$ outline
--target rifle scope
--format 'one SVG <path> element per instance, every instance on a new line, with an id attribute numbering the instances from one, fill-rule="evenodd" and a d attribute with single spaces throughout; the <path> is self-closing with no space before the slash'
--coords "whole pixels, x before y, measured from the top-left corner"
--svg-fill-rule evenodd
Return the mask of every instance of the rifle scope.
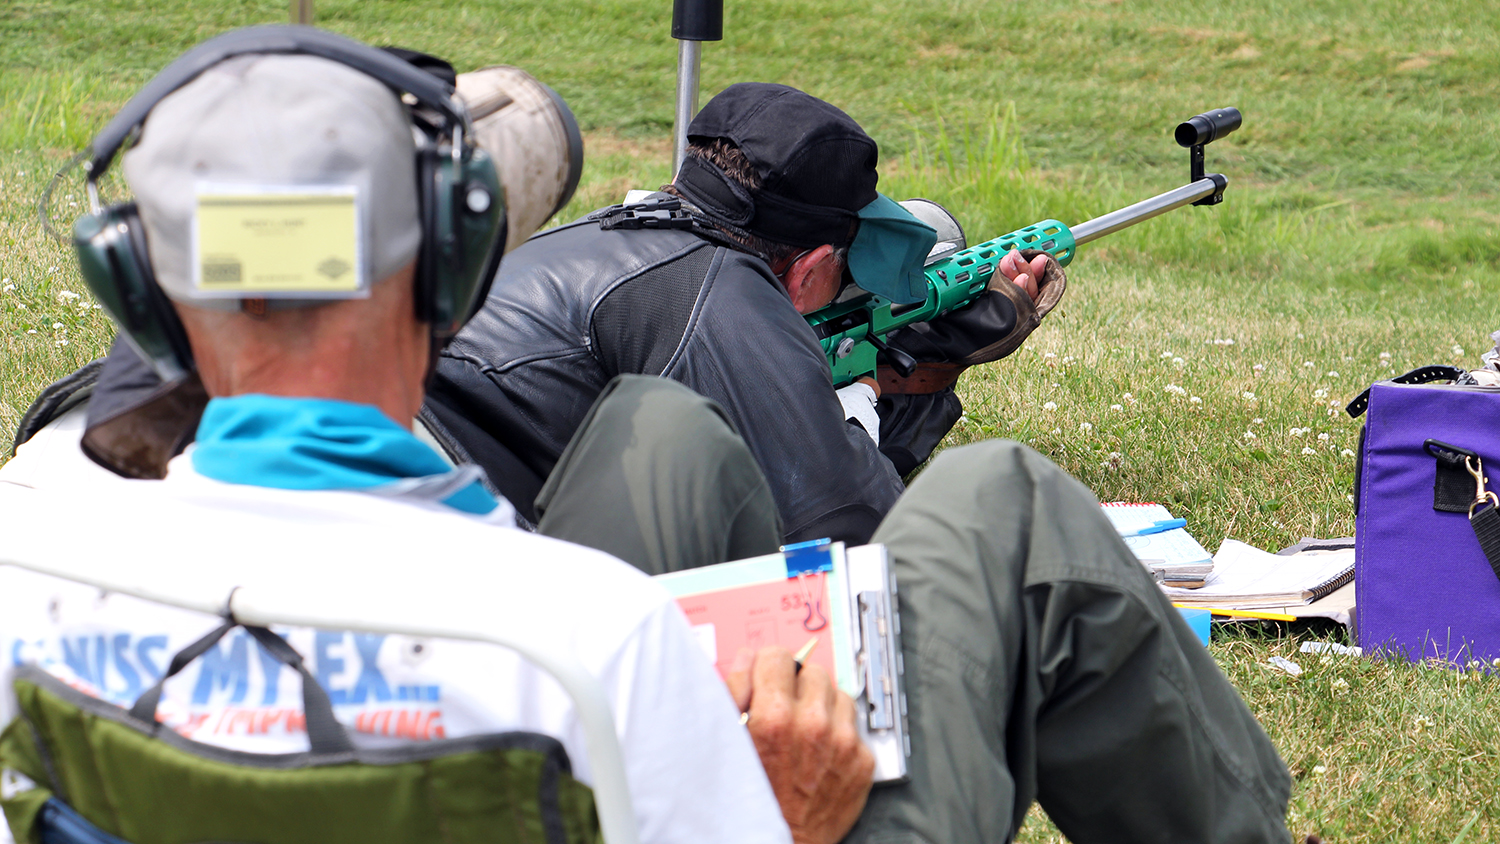
<path id="1" fill-rule="evenodd" d="M 1241 126 L 1242 118 L 1238 109 L 1233 107 L 1225 107 L 1197 115 L 1178 125 L 1174 133 L 1175 140 L 1181 147 L 1191 147 L 1210 143 L 1231 133 Z"/>

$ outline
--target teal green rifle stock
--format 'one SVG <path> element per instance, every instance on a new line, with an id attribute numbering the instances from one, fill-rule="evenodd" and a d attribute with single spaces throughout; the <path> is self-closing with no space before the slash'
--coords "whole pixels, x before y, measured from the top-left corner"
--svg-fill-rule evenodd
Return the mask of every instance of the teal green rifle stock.
<path id="1" fill-rule="evenodd" d="M 1065 267 L 1071 262 L 1077 247 L 1187 204 L 1208 205 L 1218 204 L 1229 181 L 1222 174 L 1204 174 L 1204 145 L 1238 128 L 1242 118 L 1234 107 L 1200 114 L 1176 127 L 1176 142 L 1190 149 L 1191 183 L 1070 228 L 1058 220 L 1045 220 L 959 251 L 926 266 L 927 297 L 923 302 L 899 306 L 872 293 L 838 302 L 806 316 L 831 366 L 835 388 L 843 387 L 863 377 L 874 376 L 878 364 L 887 364 L 906 377 L 916 366 L 910 356 L 884 345 L 886 336 L 904 326 L 930 320 L 972 303 L 987 289 L 1001 259 L 1012 249 L 1046 251 Z"/>

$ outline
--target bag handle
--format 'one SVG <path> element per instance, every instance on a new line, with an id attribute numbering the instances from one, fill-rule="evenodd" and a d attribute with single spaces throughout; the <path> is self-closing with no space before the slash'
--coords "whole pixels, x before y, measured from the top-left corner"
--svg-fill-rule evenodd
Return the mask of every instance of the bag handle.
<path id="1" fill-rule="evenodd" d="M 306 728 L 312 753 L 319 755 L 352 753 L 354 749 L 346 731 L 334 715 L 331 702 L 326 692 L 306 668 L 302 656 L 283 639 L 265 627 L 244 625 L 229 618 L 221 625 L 175 654 L 162 678 L 135 701 L 130 710 L 131 717 L 157 726 L 156 713 L 165 682 L 214 646 L 231 630 L 242 626 L 260 646 L 282 664 L 291 667 L 301 675 L 303 703 Z"/>
<path id="2" fill-rule="evenodd" d="M 1438 381 L 1456 381 L 1465 375 L 1466 371 L 1455 367 L 1443 365 L 1429 365 L 1412 370 L 1402 375 L 1389 379 L 1390 382 L 1401 384 L 1423 384 Z M 1368 388 L 1346 406 L 1346 411 L 1350 417 L 1357 418 L 1368 409 L 1370 389 Z"/>

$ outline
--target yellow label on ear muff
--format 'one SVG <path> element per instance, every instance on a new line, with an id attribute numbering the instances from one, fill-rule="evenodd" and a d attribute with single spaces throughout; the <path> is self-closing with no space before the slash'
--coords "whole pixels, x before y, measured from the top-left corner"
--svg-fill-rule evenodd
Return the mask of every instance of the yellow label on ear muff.
<path id="1" fill-rule="evenodd" d="M 203 185 L 198 188 L 194 238 L 193 275 L 198 294 L 207 297 L 345 297 L 362 295 L 367 286 L 360 248 L 359 194 L 355 186 L 315 187 L 259 187 Z"/>

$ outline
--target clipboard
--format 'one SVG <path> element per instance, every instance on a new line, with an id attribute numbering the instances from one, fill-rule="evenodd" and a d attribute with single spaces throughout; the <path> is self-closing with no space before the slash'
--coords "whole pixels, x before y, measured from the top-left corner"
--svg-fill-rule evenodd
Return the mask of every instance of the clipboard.
<path id="1" fill-rule="evenodd" d="M 818 642 L 805 663 L 822 665 L 855 703 L 857 728 L 876 759 L 875 782 L 905 782 L 910 751 L 897 587 L 885 546 L 877 544 L 846 549 L 845 544 L 821 540 L 784 547 L 780 553 L 656 576 L 681 606 L 702 649 L 724 676 L 740 647 L 778 645 L 795 652 L 815 638 Z"/>

